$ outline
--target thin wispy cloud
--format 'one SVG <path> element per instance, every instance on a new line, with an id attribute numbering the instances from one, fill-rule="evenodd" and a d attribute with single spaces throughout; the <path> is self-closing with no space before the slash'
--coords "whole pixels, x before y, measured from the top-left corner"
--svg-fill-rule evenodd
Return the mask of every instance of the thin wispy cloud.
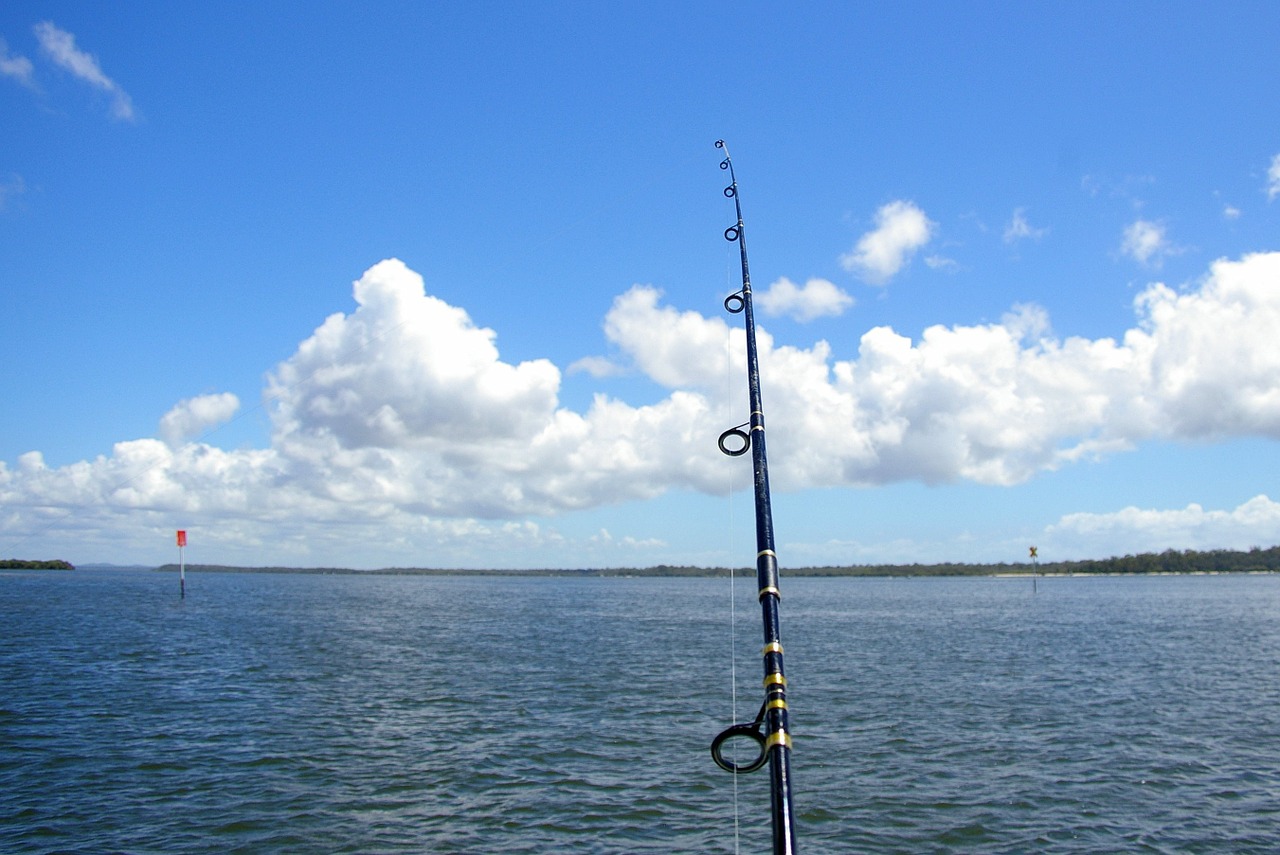
<path id="1" fill-rule="evenodd" d="M 599 356 L 588 356 L 577 360 L 569 365 L 566 370 L 567 374 L 571 375 L 584 373 L 595 378 L 603 378 L 619 376 L 625 373 L 625 369 L 621 366 L 605 357 Z"/>
<path id="2" fill-rule="evenodd" d="M 1267 192 L 1268 200 L 1271 201 L 1280 195 L 1280 154 L 1276 154 L 1273 158 L 1268 173 L 1268 183 Z"/>
<path id="3" fill-rule="evenodd" d="M 924 262 L 930 269 L 948 273 L 956 272 L 960 267 L 960 264 L 954 259 L 944 256 L 935 254 L 924 257 Z"/>
<path id="4" fill-rule="evenodd" d="M 1140 210 L 1144 207 L 1146 194 L 1156 183 L 1156 178 L 1150 175 L 1131 174 L 1118 177 L 1103 175 L 1084 175 L 1080 186 L 1086 194 L 1092 197 L 1103 197 L 1123 201 L 1135 210 Z"/>
<path id="5" fill-rule="evenodd" d="M 79 49 L 76 44 L 74 35 L 59 28 L 51 22 L 47 21 L 35 25 L 34 31 L 46 55 L 56 64 L 80 80 L 110 95 L 112 99 L 112 116 L 119 120 L 134 121 L 135 113 L 131 99 L 121 86 L 104 73 L 96 57 Z"/>
<path id="6" fill-rule="evenodd" d="M 841 257 L 841 266 L 872 284 L 884 285 L 909 262 L 916 252 L 932 239 L 936 225 L 928 219 L 923 210 L 910 201 L 900 200 L 883 205 L 877 212 L 875 228 L 861 237 L 852 252 Z"/>
<path id="7" fill-rule="evenodd" d="M 28 88 L 35 89 L 34 70 L 32 62 L 24 56 L 11 56 L 8 51 L 8 46 L 4 39 L 0 38 L 0 76 L 9 78 Z"/>
<path id="8" fill-rule="evenodd" d="M 1026 218 L 1026 208 L 1017 208 L 1013 213 L 1011 220 L 1004 230 L 1003 239 L 1007 245 L 1025 239 L 1039 240 L 1050 231 L 1046 228 L 1033 227 Z"/>

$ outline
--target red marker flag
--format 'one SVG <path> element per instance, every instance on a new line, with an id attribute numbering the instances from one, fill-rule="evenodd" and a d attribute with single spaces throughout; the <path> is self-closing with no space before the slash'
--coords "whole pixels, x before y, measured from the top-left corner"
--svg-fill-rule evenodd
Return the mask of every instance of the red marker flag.
<path id="1" fill-rule="evenodd" d="M 187 544 L 187 534 L 185 530 L 178 530 L 176 534 L 177 544 L 178 547 L 185 547 Z"/>

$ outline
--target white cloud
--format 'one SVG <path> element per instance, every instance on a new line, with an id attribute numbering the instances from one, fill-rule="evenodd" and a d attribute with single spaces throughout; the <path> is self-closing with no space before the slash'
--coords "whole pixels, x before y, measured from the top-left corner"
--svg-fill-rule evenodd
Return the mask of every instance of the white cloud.
<path id="1" fill-rule="evenodd" d="M 622 547 L 629 551 L 661 548 L 665 546 L 665 542 L 659 539 L 638 539 L 631 536 L 625 536 L 621 538 L 617 538 L 606 529 L 601 528 L 595 536 L 588 538 L 588 543 L 595 545 L 601 545 L 609 547 Z"/>
<path id="2" fill-rule="evenodd" d="M 770 285 L 768 289 L 755 296 L 754 300 L 766 314 L 774 316 L 789 316 L 802 323 L 826 316 L 838 316 L 854 305 L 854 299 L 828 280 L 817 278 L 809 279 L 804 286 L 798 286 L 788 278 L 783 277 Z"/>
<path id="3" fill-rule="evenodd" d="M 38 453 L 24 456 L 13 469 L 0 462 L 0 532 L 26 532 L 53 513 L 74 520 L 77 550 L 123 540 L 146 543 L 171 527 L 206 528 L 201 541 L 248 562 L 264 548 L 302 563 L 344 561 L 353 566 L 368 566 L 360 546 L 433 566 L 487 549 L 495 562 L 506 556 L 510 566 L 536 566 L 539 551 L 563 548 L 560 535 L 523 518 L 652 497 L 671 489 L 715 491 L 723 487 L 723 463 L 713 441 L 729 416 L 711 412 L 703 396 L 678 389 L 653 405 L 635 407 L 600 395 L 584 414 L 557 407 L 559 371 L 545 359 L 511 365 L 500 360 L 492 331 L 474 326 L 465 312 L 425 293 L 422 279 L 396 260 L 377 264 L 354 284 L 355 311 L 331 316 L 270 374 L 267 394 L 273 427 L 271 448 L 224 451 L 200 441 L 179 445 L 178 440 L 232 411 L 228 398 L 207 395 L 179 403 L 164 419 L 163 433 L 174 444 L 148 439 L 117 443 L 111 455 L 51 470 Z M 624 331 L 629 310 L 668 316 L 652 289 L 637 288 L 618 298 L 608 321 Z M 728 339 L 725 324 L 688 313 L 668 333 L 718 337 L 722 365 Z M 656 546 L 623 536 L 615 546 L 635 560 L 635 550 Z M 604 565 L 614 557 L 582 547 Z"/>
<path id="4" fill-rule="evenodd" d="M 713 445 L 691 427 L 706 415 L 706 400 L 678 389 L 659 403 L 637 408 L 599 395 L 585 414 L 558 407 L 559 369 L 543 358 L 513 365 L 500 360 L 494 331 L 475 327 L 465 312 L 425 293 L 422 278 L 394 259 L 374 266 L 354 285 L 356 312 L 331 316 L 269 378 L 275 449 L 298 478 L 314 481 L 314 489 L 343 502 L 406 505 L 427 516 L 497 518 L 550 513 L 653 496 L 673 487 L 707 488 Z M 632 333 L 625 318 L 654 311 L 664 316 L 662 336 L 649 336 L 644 351 L 628 355 L 661 382 L 679 385 L 698 378 L 682 374 L 681 353 L 697 358 L 718 324 L 721 361 L 725 344 L 723 321 L 710 324 L 696 315 L 657 309 L 657 291 L 637 287 L 618 298 L 605 323 L 623 340 Z"/>
<path id="5" fill-rule="evenodd" d="M 1168 241 L 1166 227 L 1162 224 L 1147 220 L 1139 219 L 1125 228 L 1121 249 L 1122 254 L 1129 256 L 1145 266 L 1158 267 L 1165 256 L 1176 254 L 1179 250 Z"/>
<path id="6" fill-rule="evenodd" d="M 872 284 L 885 284 L 905 266 L 916 252 L 930 241 L 935 231 L 935 224 L 928 219 L 923 211 L 912 202 L 900 200 L 883 205 L 877 212 L 875 228 L 861 237 L 852 252 L 841 257 L 841 264 L 847 270 L 855 273 Z"/>
<path id="7" fill-rule="evenodd" d="M 269 544 L 274 555 L 365 566 L 360 546 L 438 566 L 482 543 L 515 566 L 537 565 L 536 557 L 566 541 L 531 518 L 657 496 L 666 491 L 724 492 L 728 460 L 714 448 L 719 431 L 745 420 L 737 383 L 746 369 L 742 328 L 663 304 L 657 289 L 638 285 L 616 298 L 603 326 L 612 346 L 662 391 L 653 403 L 636 406 L 601 394 L 581 413 L 559 405 L 560 370 L 546 360 L 504 363 L 493 331 L 476 327 L 464 311 L 426 293 L 423 279 L 396 260 L 375 265 L 354 284 L 355 309 L 331 316 L 269 375 L 267 400 L 273 428 L 270 448 L 224 451 L 203 441 L 178 442 L 234 414 L 233 396 L 203 395 L 177 404 L 163 419 L 162 437 L 117 443 L 110 455 L 50 468 L 37 451 L 0 466 L 0 532 L 25 532 L 47 527 L 51 514 L 74 519 L 79 550 L 110 542 L 151 542 L 173 527 L 206 528 L 200 539 L 245 562 Z M 1155 283 L 1135 298 L 1135 325 L 1120 339 L 1054 338 L 1044 309 L 1019 305 L 997 323 L 929 327 L 915 340 L 883 326 L 865 332 L 854 356 L 839 358 L 825 341 L 802 347 L 778 344 L 763 326 L 758 332 L 774 486 L 780 490 L 916 481 L 1015 484 L 1048 470 L 1133 447 L 1144 441 L 1259 436 L 1280 439 L 1280 352 L 1272 345 L 1280 333 L 1280 252 L 1215 262 L 1198 285 L 1180 292 Z"/>
<path id="8" fill-rule="evenodd" d="M 1280 504 L 1261 494 L 1231 510 L 1206 510 L 1198 504 L 1191 504 L 1182 509 L 1142 509 L 1131 506 L 1112 513 L 1078 513 L 1066 515 L 1045 532 L 1054 541 L 1070 543 L 1072 551 L 1079 555 L 1117 555 L 1170 550 L 1226 548 L 1247 549 L 1256 545 L 1272 545 L 1280 538 Z"/>
<path id="9" fill-rule="evenodd" d="M 33 73 L 33 66 L 30 60 L 21 56 L 11 56 L 8 52 L 7 43 L 0 37 L 0 76 L 11 78 L 27 88 L 35 89 L 35 85 Z"/>
<path id="10" fill-rule="evenodd" d="M 199 396 L 181 401 L 160 419 L 159 435 L 171 448 L 176 448 L 186 441 L 227 422 L 238 410 L 241 402 L 232 392 Z"/>
<path id="11" fill-rule="evenodd" d="M 1224 206 L 1223 213 L 1224 219 L 1231 220 L 1235 220 L 1240 218 L 1243 212 L 1237 207 L 1229 204 Z"/>
<path id="12" fill-rule="evenodd" d="M 1005 243 L 1013 243 L 1020 240 L 1027 239 L 1039 240 L 1048 233 L 1049 229 L 1034 227 L 1026 220 L 1026 208 L 1017 208 L 1013 213 L 1011 220 L 1004 230 L 1003 239 Z"/>
<path id="13" fill-rule="evenodd" d="M 1268 200 L 1271 201 L 1280 195 L 1280 154 L 1276 154 L 1273 158 L 1269 168 L 1267 177 L 1268 181 L 1267 192 Z"/>
<path id="14" fill-rule="evenodd" d="M 112 113 L 115 118 L 126 121 L 133 121 L 135 114 L 130 97 L 118 84 L 104 73 L 95 57 L 79 49 L 76 45 L 74 35 L 59 28 L 51 22 L 47 21 L 35 25 L 34 31 L 42 47 L 51 60 L 84 82 L 112 96 Z"/>
<path id="15" fill-rule="evenodd" d="M 1273 344 L 1280 331 L 1280 297 L 1274 284 L 1280 280 L 1280 253 L 1253 254 L 1237 262 L 1219 260 L 1213 264 L 1209 274 L 1196 289 L 1179 293 L 1162 284 L 1153 284 L 1135 299 L 1140 325 L 1126 334 L 1125 346 L 1139 361 L 1144 395 L 1159 406 L 1162 435 L 1199 439 L 1238 435 L 1258 435 L 1280 438 L 1280 391 L 1275 378 L 1280 376 L 1280 354 Z"/>
<path id="16" fill-rule="evenodd" d="M 526 440 L 554 413 L 560 373 L 548 360 L 537 360 L 513 366 L 499 360 L 493 331 L 475 327 L 465 311 L 425 294 L 422 278 L 394 259 L 374 266 L 352 288 L 358 308 L 352 315 L 333 314 L 272 374 L 268 387 L 275 406 L 276 436 L 319 438 L 330 437 L 345 449 L 427 447 L 447 439 L 473 443 Z"/>
<path id="17" fill-rule="evenodd" d="M 731 335 L 745 339 L 739 328 L 730 333 L 728 325 L 720 318 L 708 319 L 696 312 L 680 312 L 673 308 L 659 306 L 662 291 L 648 286 L 636 286 L 615 300 L 605 320 L 605 334 L 627 354 L 644 374 L 667 388 L 708 388 L 724 381 L 728 365 L 727 345 Z"/>

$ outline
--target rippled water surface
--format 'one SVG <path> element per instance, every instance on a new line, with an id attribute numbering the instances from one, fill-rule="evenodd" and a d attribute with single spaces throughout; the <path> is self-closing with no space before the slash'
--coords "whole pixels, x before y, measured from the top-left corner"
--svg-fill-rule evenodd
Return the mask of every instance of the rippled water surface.
<path id="1" fill-rule="evenodd" d="M 767 772 L 734 779 L 711 764 L 707 744 L 732 718 L 731 662 L 737 652 L 738 719 L 751 719 L 760 700 L 759 615 L 751 582 L 738 581 L 735 646 L 728 579 L 608 579 L 190 574 L 185 602 L 171 574 L 77 571 L 70 573 L 0 573 L 0 852 L 761 852 L 769 849 Z M 804 852 L 1271 852 L 1280 850 L 1280 579 L 1271 575 L 1040 580 L 994 579 L 784 579 L 782 617 L 795 739 L 793 769 L 799 841 Z"/>

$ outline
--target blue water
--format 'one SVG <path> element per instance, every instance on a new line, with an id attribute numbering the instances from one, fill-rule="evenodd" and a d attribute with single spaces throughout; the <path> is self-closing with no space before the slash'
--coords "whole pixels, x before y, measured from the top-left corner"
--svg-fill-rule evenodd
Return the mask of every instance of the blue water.
<path id="1" fill-rule="evenodd" d="M 78 571 L 70 573 L 0 573 L 0 852 L 429 852 L 508 853 L 760 852 L 769 850 L 767 772 L 734 778 L 710 763 L 709 739 L 732 720 L 731 664 L 737 649 L 738 719 L 751 719 L 760 702 L 760 628 L 753 581 L 738 581 L 735 625 L 726 579 L 606 579 L 190 574 L 184 602 L 172 574 Z M 803 852 L 1274 852 L 1280 848 L 1280 576 L 1041 579 L 991 579 L 784 579 L 782 613 L 795 741 L 793 769 L 799 840 Z"/>

